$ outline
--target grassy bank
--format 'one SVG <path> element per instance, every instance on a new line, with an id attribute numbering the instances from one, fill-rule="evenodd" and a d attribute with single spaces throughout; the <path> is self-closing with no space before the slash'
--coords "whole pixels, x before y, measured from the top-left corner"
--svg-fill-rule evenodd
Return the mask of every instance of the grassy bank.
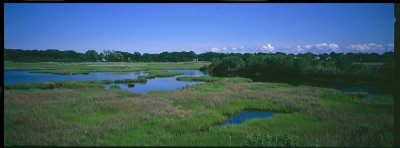
<path id="1" fill-rule="evenodd" d="M 148 70 L 150 71 L 145 71 L 149 74 L 145 76 L 139 76 L 139 78 L 143 78 L 150 79 L 158 77 L 169 77 L 183 74 L 185 73 L 179 72 L 171 72 L 163 70 Z"/>
<path id="2" fill-rule="evenodd" d="M 197 77 L 193 77 L 181 76 L 183 77 L 178 77 L 177 80 L 180 81 L 195 81 L 210 82 L 214 82 L 221 79 L 222 78 L 207 76 Z"/>
<path id="3" fill-rule="evenodd" d="M 40 70 L 42 71 L 36 71 L 42 73 L 67 74 L 86 74 L 90 72 L 122 72 L 145 71 L 160 70 L 173 69 L 198 69 L 203 66 L 211 63 L 207 62 L 146 62 L 148 63 L 142 62 L 131 63 L 125 62 L 93 62 L 71 63 L 47 62 L 28 63 L 12 62 L 5 62 L 4 66 L 6 70 L 15 69 Z"/>
<path id="4" fill-rule="evenodd" d="M 9 84 L 5 85 L 4 89 L 7 90 L 11 90 L 15 89 L 19 90 L 30 89 L 46 89 L 65 88 L 73 89 L 92 88 L 103 88 L 103 85 L 113 83 L 113 81 L 111 80 L 101 80 L 97 81 L 71 81 L 51 82 L 41 82 L 27 83 Z"/>
<path id="5" fill-rule="evenodd" d="M 369 99 L 363 95 L 354 95 L 331 89 L 306 86 L 296 86 L 280 83 L 271 83 L 253 82 L 249 79 L 243 78 L 221 78 L 205 77 L 197 78 L 185 77 L 179 79 L 189 81 L 206 81 L 210 83 L 185 87 L 181 90 L 171 91 L 155 91 L 145 94 L 136 94 L 131 92 L 114 89 L 105 90 L 97 87 L 83 87 L 79 89 L 34 90 L 18 91 L 5 91 L 4 129 L 5 145 L 71 145 L 75 146 L 102 145 L 120 145 L 124 146 L 133 145 L 222 145 L 231 146 L 250 145 L 273 146 L 391 146 L 393 137 L 393 96 L 378 96 L 374 99 Z M 274 117 L 247 121 L 242 124 L 230 126 L 220 126 L 219 123 L 223 122 L 227 114 L 232 114 L 245 109 L 258 109 L 279 112 Z M 85 82 L 75 82 L 83 85 Z"/>

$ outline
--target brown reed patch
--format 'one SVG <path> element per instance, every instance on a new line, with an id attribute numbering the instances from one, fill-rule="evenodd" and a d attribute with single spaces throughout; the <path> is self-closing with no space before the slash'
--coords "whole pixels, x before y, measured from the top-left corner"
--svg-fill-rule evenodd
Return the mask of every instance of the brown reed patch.
<path id="1" fill-rule="evenodd" d="M 189 115 L 189 112 L 186 111 L 177 107 L 172 106 L 170 101 L 165 100 L 155 101 L 154 99 L 146 98 L 144 99 L 135 99 L 133 100 L 134 106 L 137 109 L 142 112 L 152 115 L 171 115 L 179 117 L 185 117 Z"/>
<path id="2" fill-rule="evenodd" d="M 214 97 L 210 97 L 206 99 L 208 103 L 208 107 L 215 108 L 221 107 L 226 105 L 227 103 L 226 99 L 222 97 L 212 96 Z"/>
<path id="3" fill-rule="evenodd" d="M 5 101 L 6 105 L 8 103 L 16 105 L 26 105 L 31 106 L 46 103 L 49 101 L 59 101 L 65 99 L 72 98 L 78 94 L 80 93 L 76 90 L 48 90 L 44 91 L 25 92 L 11 93 L 5 93 Z"/>

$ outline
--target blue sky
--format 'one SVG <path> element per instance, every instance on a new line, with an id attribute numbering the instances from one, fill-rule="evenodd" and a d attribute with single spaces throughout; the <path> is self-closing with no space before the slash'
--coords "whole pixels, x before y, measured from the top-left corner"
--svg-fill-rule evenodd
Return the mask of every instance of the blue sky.
<path id="1" fill-rule="evenodd" d="M 212 51 L 217 52 L 281 52 L 294 53 L 313 52 L 318 53 L 335 51 L 336 52 L 374 52 L 381 53 L 387 51 L 393 51 L 395 17 L 393 4 L 246 4 L 240 3 L 230 4 L 97 4 L 5 4 L 4 20 L 5 48 L 22 49 L 37 49 L 42 50 L 49 49 L 72 50 L 83 52 L 92 49 L 99 51 L 108 50 L 115 50 L 132 52 L 137 51 L 143 53 L 159 53 L 165 51 L 193 51 L 200 53 Z"/>

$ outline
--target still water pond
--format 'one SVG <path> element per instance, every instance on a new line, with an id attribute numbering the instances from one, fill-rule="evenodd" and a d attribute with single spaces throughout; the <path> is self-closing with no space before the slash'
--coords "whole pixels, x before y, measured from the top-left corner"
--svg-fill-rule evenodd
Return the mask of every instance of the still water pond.
<path id="1" fill-rule="evenodd" d="M 29 73 L 33 70 L 4 70 L 5 77 L 4 75 L 5 84 L 25 83 L 38 82 L 50 82 L 55 81 L 76 80 L 80 81 L 99 80 L 109 80 L 130 79 L 134 79 L 140 76 L 148 74 L 144 72 L 92 72 L 86 75 L 81 74 L 77 75 L 61 75 L 53 74 L 33 73 Z M 206 82 L 193 82 L 177 81 L 176 79 L 178 76 L 172 76 L 174 77 L 158 78 L 150 79 L 144 84 L 137 83 L 133 88 L 129 88 L 127 84 L 114 84 L 119 85 L 121 89 L 138 93 L 145 93 L 150 91 L 159 90 L 174 90 L 189 85 L 198 84 L 202 84 Z M 196 77 L 203 76 L 207 75 L 199 70 L 166 70 L 173 72 L 181 72 L 185 74 L 179 76 L 191 76 Z M 109 89 L 110 83 L 103 86 L 107 89 Z"/>
<path id="2" fill-rule="evenodd" d="M 63 75 L 40 73 L 30 73 L 33 71 L 39 71 L 37 70 L 4 70 L 4 83 L 8 84 L 24 83 L 39 82 L 66 81 L 67 80 L 81 81 L 106 80 L 135 79 L 139 76 L 146 75 L 148 74 L 144 72 L 90 72 L 89 74 L 67 75 Z M 135 87 L 131 88 L 128 87 L 127 84 L 118 84 L 121 89 L 135 92 L 140 93 L 144 93 L 155 90 L 174 90 L 178 88 L 181 88 L 187 85 L 202 84 L 206 82 L 190 82 L 178 81 L 176 80 L 177 76 L 173 77 L 161 78 L 157 78 L 148 80 L 146 84 L 135 84 Z M 375 98 L 378 90 L 371 87 L 363 87 L 347 86 L 345 87 L 332 87 L 340 90 L 348 92 L 364 92 L 368 93 L 368 98 Z M 191 76 L 196 77 L 203 76 L 207 75 L 199 70 L 167 70 L 173 72 L 180 72 L 185 73 L 180 76 Z M 105 85 L 105 88 L 108 89 L 110 85 Z"/>
<path id="3" fill-rule="evenodd" d="M 32 73 L 31 74 L 32 70 L 5 70 L 4 72 L 4 76 L 5 84 L 25 83 L 38 82 L 47 82 L 58 81 L 75 80 L 80 81 L 101 80 L 109 80 L 128 79 L 132 79 L 137 78 L 137 77 L 142 75 L 146 75 L 146 73 L 142 72 L 90 72 L 89 74 L 67 75 L 48 74 L 46 73 Z"/>
<path id="4" fill-rule="evenodd" d="M 188 85 L 200 84 L 204 84 L 206 82 L 194 82 L 178 81 L 175 79 L 179 76 L 174 76 L 172 77 L 160 78 L 148 79 L 146 83 L 144 84 L 137 83 L 134 87 L 130 87 L 129 88 L 127 84 L 108 84 L 104 85 L 106 89 L 109 89 L 111 85 L 118 85 L 121 89 L 133 92 L 140 93 L 145 93 L 150 91 L 159 90 L 175 90 L 179 88 L 182 88 Z M 180 72 L 185 73 L 182 75 L 178 75 L 181 76 L 189 76 L 196 77 L 205 76 L 206 74 L 198 70 L 169 70 L 167 71 L 174 72 Z"/>
<path id="5" fill-rule="evenodd" d="M 259 118 L 267 118 L 272 117 L 277 113 L 273 112 L 257 111 L 243 111 L 241 112 L 228 117 L 223 124 L 224 125 L 228 125 L 239 124 L 248 120 Z"/>

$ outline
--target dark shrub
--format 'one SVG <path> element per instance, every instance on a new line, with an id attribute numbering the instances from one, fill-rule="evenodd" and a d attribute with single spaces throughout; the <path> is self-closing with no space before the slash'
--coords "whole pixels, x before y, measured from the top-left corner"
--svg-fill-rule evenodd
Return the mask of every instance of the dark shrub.
<path id="1" fill-rule="evenodd" d="M 133 83 L 129 83 L 128 86 L 130 88 L 134 87 L 136 85 Z"/>
<path id="2" fill-rule="evenodd" d="M 120 89 L 120 86 L 118 85 L 112 85 L 111 84 L 110 89 Z"/>

